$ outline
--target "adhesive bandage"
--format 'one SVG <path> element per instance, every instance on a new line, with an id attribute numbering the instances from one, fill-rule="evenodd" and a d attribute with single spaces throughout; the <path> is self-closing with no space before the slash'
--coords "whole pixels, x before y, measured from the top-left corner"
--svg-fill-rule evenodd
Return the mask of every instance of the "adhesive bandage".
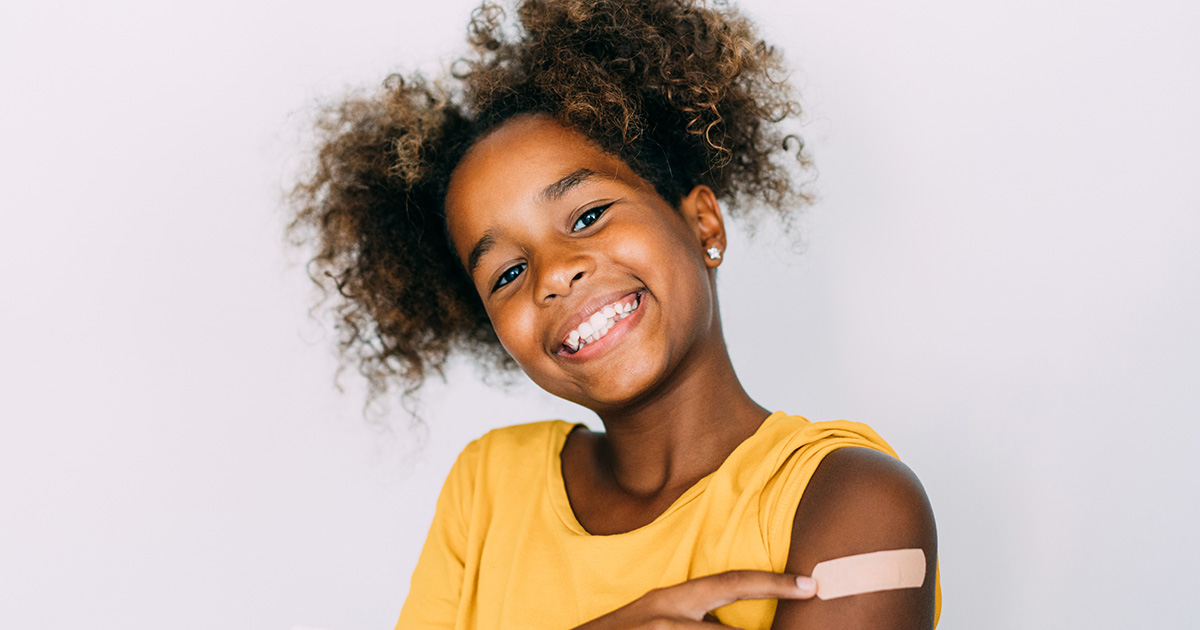
<path id="1" fill-rule="evenodd" d="M 843 557 L 821 562 L 814 567 L 812 574 L 817 586 L 817 598 L 824 600 L 878 591 L 921 587 L 925 581 L 926 559 L 922 549 L 911 548 L 875 552 Z"/>

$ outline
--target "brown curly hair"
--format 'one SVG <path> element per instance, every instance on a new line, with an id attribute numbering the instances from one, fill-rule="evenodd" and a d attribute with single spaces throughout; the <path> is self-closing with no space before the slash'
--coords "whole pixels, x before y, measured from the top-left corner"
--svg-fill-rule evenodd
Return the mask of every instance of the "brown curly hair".
<path id="1" fill-rule="evenodd" d="M 801 113 L 784 75 L 781 54 L 756 36 L 751 23 L 731 8 L 716 10 L 688 0 L 524 0 L 517 7 L 518 32 L 507 33 L 503 9 L 489 2 L 474 10 L 468 32 L 471 55 L 456 62 L 452 76 L 432 82 L 419 75 L 388 77 L 375 95 L 349 97 L 325 109 L 316 124 L 319 136 L 315 164 L 298 182 L 291 197 L 295 214 L 286 231 L 293 245 L 316 248 L 307 273 L 324 292 L 319 306 L 338 293 L 331 310 L 337 322 L 342 369 L 355 361 L 368 382 L 368 405 L 398 380 L 407 403 L 431 372 L 442 375 L 449 356 L 461 351 L 502 372 L 517 367 L 500 345 L 478 295 L 448 241 L 443 203 L 451 173 L 468 148 L 481 136 L 516 115 L 536 113 L 552 116 L 623 160 L 673 206 L 696 185 L 708 185 L 734 216 L 746 216 L 747 201 L 787 221 L 790 212 L 811 200 L 791 176 L 809 164 L 801 139 L 785 133 L 778 123 Z"/>

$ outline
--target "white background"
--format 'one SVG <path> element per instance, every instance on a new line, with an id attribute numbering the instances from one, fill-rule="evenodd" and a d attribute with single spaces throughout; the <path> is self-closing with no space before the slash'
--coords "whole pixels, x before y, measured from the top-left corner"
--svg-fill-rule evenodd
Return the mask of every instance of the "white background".
<path id="1" fill-rule="evenodd" d="M 283 247 L 281 191 L 303 160 L 300 149 L 314 102 L 376 83 L 391 69 L 433 71 L 459 51 L 471 2 L 8 2 L 0 10 L 0 278 L 0 628 L 287 629 L 296 623 L 345 630 L 392 627 L 441 482 L 457 450 L 490 427 L 551 417 L 586 419 L 587 414 L 521 384 L 507 393 L 480 385 L 472 369 L 461 366 L 425 393 L 424 430 L 409 430 L 398 404 L 375 425 L 362 420 L 362 382 L 349 371 L 344 396 L 333 388 L 332 332 L 305 313 L 313 296 L 297 255 Z M 923 479 L 938 518 L 944 597 L 942 628 L 1184 628 L 1198 625 L 1200 481 L 1197 387 L 1200 383 L 1200 5 L 1186 1 L 759 2 L 741 4 L 790 59 L 807 108 L 806 136 L 818 165 L 821 202 L 805 215 L 806 251 L 793 254 L 766 228 L 756 240 L 734 239 L 720 277 L 726 332 L 741 378 L 760 403 L 817 420 L 847 418 L 873 425 Z"/>

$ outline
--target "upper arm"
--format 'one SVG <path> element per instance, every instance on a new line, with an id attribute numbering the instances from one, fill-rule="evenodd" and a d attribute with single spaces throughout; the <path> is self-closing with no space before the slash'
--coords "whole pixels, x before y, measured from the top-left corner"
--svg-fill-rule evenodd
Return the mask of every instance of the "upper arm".
<path id="1" fill-rule="evenodd" d="M 437 500 L 434 516 L 412 575 L 409 592 L 402 607 L 396 629 L 417 628 L 453 628 L 460 604 L 468 543 L 468 520 L 471 509 L 473 488 L 479 441 L 471 443 L 458 457 L 446 479 Z"/>
<path id="2" fill-rule="evenodd" d="M 919 480 L 902 462 L 884 453 L 866 448 L 848 447 L 838 449 L 825 456 L 805 489 L 795 515 L 786 569 L 789 573 L 811 575 L 816 563 L 845 556 L 894 549 L 921 548 L 926 556 L 926 575 L 922 587 L 868 593 L 827 600 L 779 600 L 773 628 L 779 630 L 793 628 L 926 630 L 934 626 L 934 600 L 937 560 L 936 531 L 931 507 Z"/>

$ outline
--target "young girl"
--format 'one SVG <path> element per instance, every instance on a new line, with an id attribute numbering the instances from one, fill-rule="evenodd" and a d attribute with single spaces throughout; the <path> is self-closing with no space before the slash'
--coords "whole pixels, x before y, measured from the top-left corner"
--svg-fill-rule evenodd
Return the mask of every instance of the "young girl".
<path id="1" fill-rule="evenodd" d="M 507 35 L 499 8 L 482 6 L 471 22 L 470 41 L 477 55 L 456 67 L 453 84 L 392 76 L 377 97 L 346 100 L 325 119 L 317 168 L 297 189 L 298 213 L 291 230 L 317 243 L 313 278 L 332 278 L 341 297 L 342 351 L 357 358 L 377 395 L 395 378 L 409 395 L 455 351 L 523 370 L 540 388 L 597 412 L 605 432 L 560 420 L 496 429 L 468 445 L 447 478 L 396 628 L 655 628 L 727 625 L 743 628 L 931 628 L 940 610 L 934 518 L 919 481 L 867 425 L 844 421 L 814 422 L 763 407 L 747 395 L 734 372 L 722 334 L 714 274 L 726 257 L 725 212 L 759 207 L 784 214 L 805 200 L 790 180 L 788 162 L 804 164 L 798 146 L 774 125 L 797 111 L 777 55 L 742 17 L 684 0 L 527 0 L 517 8 L 520 32 Z M 921 550 L 920 585 L 829 599 L 809 577 L 818 563 L 846 556 L 897 549 Z"/>

